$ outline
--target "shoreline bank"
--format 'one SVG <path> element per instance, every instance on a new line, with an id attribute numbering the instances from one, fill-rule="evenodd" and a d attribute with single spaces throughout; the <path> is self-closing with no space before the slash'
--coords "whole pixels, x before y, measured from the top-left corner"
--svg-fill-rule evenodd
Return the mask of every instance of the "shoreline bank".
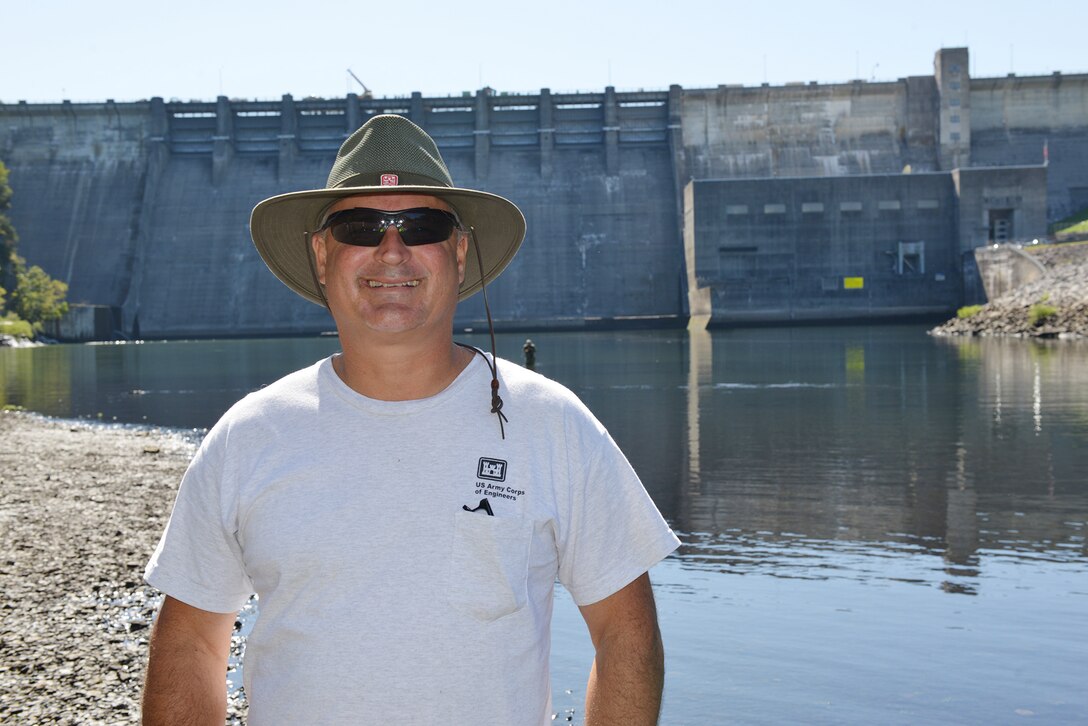
<path id="1" fill-rule="evenodd" d="M 3 623 L 0 627 L 0 723 L 112 724 L 137 722 L 151 620 L 159 601 L 159 593 L 142 582 L 142 572 L 167 520 L 181 478 L 197 444 L 181 432 L 158 428 L 123 427 L 71 420 L 49 419 L 35 414 L 0 411 L 0 552 L 0 586 Z M 232 702 L 228 722 L 239 722 L 244 709 Z"/>
<path id="2" fill-rule="evenodd" d="M 1056 245 L 1025 246 L 1022 250 L 1041 264 L 1046 272 L 1041 278 L 1020 286 L 992 300 L 965 317 L 954 318 L 931 330 L 933 336 L 1008 336 L 1013 337 L 1074 339 L 1088 337 L 1088 243 L 1065 243 Z"/>

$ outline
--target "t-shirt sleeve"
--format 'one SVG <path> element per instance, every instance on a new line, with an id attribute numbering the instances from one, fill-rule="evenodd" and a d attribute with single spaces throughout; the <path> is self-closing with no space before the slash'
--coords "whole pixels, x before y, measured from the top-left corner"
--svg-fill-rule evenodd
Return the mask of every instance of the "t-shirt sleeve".
<path id="1" fill-rule="evenodd" d="M 253 586 L 244 569 L 241 549 L 236 534 L 234 505 L 222 497 L 224 472 L 219 450 L 223 441 L 214 428 L 185 472 L 168 524 L 145 570 L 145 581 L 161 591 L 189 605 L 212 612 L 236 612 L 253 592 Z"/>
<path id="2" fill-rule="evenodd" d="M 677 548 L 679 541 L 663 518 L 628 461 L 607 432 L 600 428 L 585 448 L 585 455 L 582 463 L 573 458 L 568 466 L 570 482 L 567 523 L 561 530 L 559 542 L 559 578 L 579 607 L 597 602 L 616 592 L 641 575 Z"/>

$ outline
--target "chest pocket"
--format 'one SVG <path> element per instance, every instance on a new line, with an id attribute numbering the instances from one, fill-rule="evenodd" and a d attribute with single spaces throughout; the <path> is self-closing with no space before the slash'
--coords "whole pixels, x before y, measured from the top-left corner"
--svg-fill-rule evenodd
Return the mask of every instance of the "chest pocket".
<path id="1" fill-rule="evenodd" d="M 491 621 L 513 613 L 525 607 L 527 599 L 529 549 L 532 537 L 532 521 L 523 519 L 489 516 L 482 512 L 462 512 L 455 512 L 456 524 L 450 562 L 448 601 L 454 608 L 481 621 Z"/>

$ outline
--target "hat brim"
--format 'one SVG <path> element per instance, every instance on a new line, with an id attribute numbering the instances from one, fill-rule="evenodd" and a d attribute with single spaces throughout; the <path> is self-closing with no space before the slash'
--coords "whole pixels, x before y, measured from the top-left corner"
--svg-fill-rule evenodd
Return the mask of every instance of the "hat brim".
<path id="1" fill-rule="evenodd" d="M 506 268 L 520 247 L 526 231 L 525 219 L 518 207 L 503 197 L 486 192 L 440 186 L 406 185 L 397 187 L 382 186 L 344 187 L 294 192 L 265 199 L 254 207 L 250 222 L 251 236 L 260 255 L 272 273 L 296 293 L 316 304 L 324 306 L 311 270 L 311 246 L 309 234 L 321 225 L 323 212 L 336 201 L 350 196 L 389 194 L 417 194 L 433 196 L 443 200 L 454 209 L 464 224 L 473 226 L 482 261 L 483 281 L 473 252 L 469 256 L 458 299 L 463 300 L 480 290 L 484 281 L 489 284 Z"/>

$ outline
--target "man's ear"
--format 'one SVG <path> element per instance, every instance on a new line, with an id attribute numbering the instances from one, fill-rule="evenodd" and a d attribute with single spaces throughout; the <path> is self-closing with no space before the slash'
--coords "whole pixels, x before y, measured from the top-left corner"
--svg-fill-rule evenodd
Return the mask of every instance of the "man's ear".
<path id="1" fill-rule="evenodd" d="M 466 264 L 468 244 L 468 237 L 467 233 L 459 234 L 456 249 L 458 272 L 459 285 L 464 283 Z"/>
<path id="2" fill-rule="evenodd" d="M 327 254 L 325 235 L 321 232 L 314 232 L 311 237 L 311 246 L 314 254 L 316 273 L 319 283 L 325 285 L 326 260 Z"/>

